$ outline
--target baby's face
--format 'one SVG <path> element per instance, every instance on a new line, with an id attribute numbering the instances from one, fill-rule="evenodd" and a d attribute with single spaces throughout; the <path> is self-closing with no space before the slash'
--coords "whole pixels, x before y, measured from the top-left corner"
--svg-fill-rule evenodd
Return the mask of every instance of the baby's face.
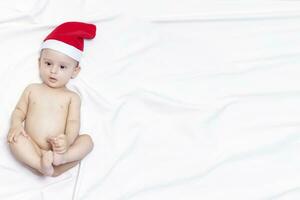
<path id="1" fill-rule="evenodd" d="M 43 82 L 50 87 L 55 88 L 60 88 L 65 86 L 71 78 L 75 78 L 78 73 L 79 73 L 80 69 L 80 68 L 77 61 L 66 55 L 57 51 L 50 49 L 43 49 L 39 60 L 39 68 L 40 76 Z"/>

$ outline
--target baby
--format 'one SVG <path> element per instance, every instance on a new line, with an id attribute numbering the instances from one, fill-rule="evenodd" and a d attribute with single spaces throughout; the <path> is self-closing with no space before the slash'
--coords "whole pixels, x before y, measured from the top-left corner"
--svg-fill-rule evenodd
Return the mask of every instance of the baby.
<path id="1" fill-rule="evenodd" d="M 26 165 L 34 171 L 46 176 L 57 176 L 78 164 L 93 148 L 93 142 L 90 136 L 86 134 L 79 135 L 80 127 L 80 96 L 66 88 L 66 85 L 70 79 L 75 78 L 80 71 L 79 61 L 83 51 L 84 39 L 91 39 L 95 37 L 96 31 L 96 25 L 78 22 L 66 22 L 57 27 L 47 36 L 42 45 L 39 61 L 39 70 L 42 83 L 38 84 L 31 84 L 26 87 L 12 114 L 11 120 L 11 124 L 7 138 L 10 149 L 15 158 Z"/>

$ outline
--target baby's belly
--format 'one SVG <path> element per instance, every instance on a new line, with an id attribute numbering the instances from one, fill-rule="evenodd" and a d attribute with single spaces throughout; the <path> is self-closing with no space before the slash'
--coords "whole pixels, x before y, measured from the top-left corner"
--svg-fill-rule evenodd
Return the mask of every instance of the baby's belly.
<path id="1" fill-rule="evenodd" d="M 65 120 L 61 121 L 59 121 L 56 119 L 35 119 L 27 118 L 25 122 L 25 129 L 27 133 L 36 143 L 41 149 L 47 150 L 51 149 L 51 145 L 50 144 L 47 140 L 51 137 L 57 136 L 61 134 L 64 134 L 65 130 Z"/>

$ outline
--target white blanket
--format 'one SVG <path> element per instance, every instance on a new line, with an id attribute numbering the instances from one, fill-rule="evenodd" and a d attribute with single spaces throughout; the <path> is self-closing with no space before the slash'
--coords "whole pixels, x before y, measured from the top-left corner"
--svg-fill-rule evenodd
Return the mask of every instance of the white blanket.
<path id="1" fill-rule="evenodd" d="M 46 200 L 50 199 L 79 200 L 183 200 L 212 200 L 227 199 L 234 200 L 273 199 L 287 200 L 300 199 L 300 65 L 300 3 L 296 1 L 239 1 L 216 2 L 189 0 L 178 2 L 167 0 L 142 1 L 134 0 L 121 1 L 77 0 L 56 1 L 52 0 L 0 1 L 0 53 L 1 57 L 0 78 L 0 149 L 0 200 Z M 34 175 L 14 160 L 7 147 L 6 138 L 10 115 L 23 89 L 30 83 L 39 81 L 37 63 L 39 48 L 42 40 L 54 27 L 62 22 L 75 20 L 95 23 L 98 29 L 96 39 L 86 42 L 81 74 L 67 86 L 76 91 L 82 96 L 82 133 L 89 133 L 93 138 L 95 145 L 94 150 L 75 168 L 56 178 L 42 178 Z"/>

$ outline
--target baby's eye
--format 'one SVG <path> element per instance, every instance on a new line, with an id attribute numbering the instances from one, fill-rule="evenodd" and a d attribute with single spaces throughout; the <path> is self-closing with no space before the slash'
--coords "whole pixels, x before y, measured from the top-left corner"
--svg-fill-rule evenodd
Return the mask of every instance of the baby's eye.
<path id="1" fill-rule="evenodd" d="M 68 67 L 61 65 L 60 68 L 62 69 L 66 69 Z"/>
<path id="2" fill-rule="evenodd" d="M 49 62 L 45 62 L 46 65 L 49 66 L 52 64 Z"/>

